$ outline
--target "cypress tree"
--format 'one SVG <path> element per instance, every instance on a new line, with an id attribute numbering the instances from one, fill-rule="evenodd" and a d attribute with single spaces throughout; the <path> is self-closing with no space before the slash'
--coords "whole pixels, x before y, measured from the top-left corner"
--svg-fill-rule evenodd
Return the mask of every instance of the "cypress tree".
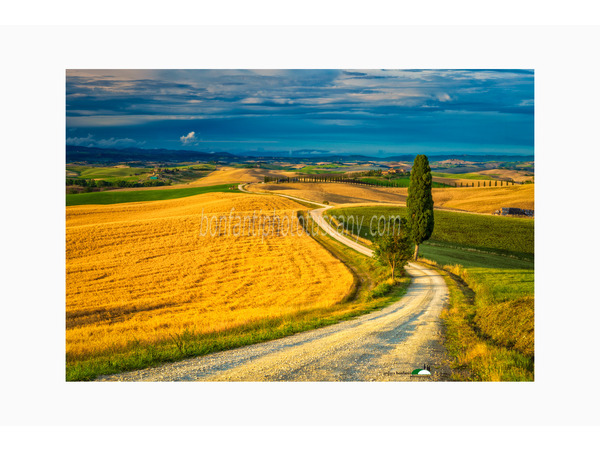
<path id="1" fill-rule="evenodd" d="M 406 204 L 408 209 L 408 219 L 412 237 L 415 244 L 414 256 L 415 262 L 418 257 L 418 249 L 420 244 L 430 238 L 434 228 L 433 201 L 431 189 L 432 187 L 432 178 L 428 158 L 424 155 L 416 155 L 411 172 Z"/>

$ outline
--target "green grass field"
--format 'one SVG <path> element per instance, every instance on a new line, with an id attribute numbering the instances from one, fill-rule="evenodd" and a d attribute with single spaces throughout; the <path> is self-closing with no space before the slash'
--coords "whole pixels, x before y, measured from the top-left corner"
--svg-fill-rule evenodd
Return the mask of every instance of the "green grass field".
<path id="1" fill-rule="evenodd" d="M 409 177 L 401 178 L 390 180 L 385 179 L 381 178 L 371 177 L 362 177 L 358 179 L 371 184 L 379 184 L 388 186 L 401 187 L 408 187 L 410 181 Z"/>
<path id="2" fill-rule="evenodd" d="M 272 164 L 268 164 L 263 162 L 258 164 L 256 163 L 242 163 L 232 164 L 231 167 L 238 168 L 246 168 L 251 169 L 255 168 L 273 170 L 291 171 L 298 170 L 290 166 L 284 165 Z"/>
<path id="3" fill-rule="evenodd" d="M 66 194 L 66 206 L 94 204 L 109 204 L 148 201 L 163 200 L 179 198 L 213 192 L 221 192 L 238 193 L 240 192 L 235 184 L 228 184 L 224 185 L 210 186 L 201 187 L 174 189 L 139 190 L 125 191 L 108 191 L 74 194 Z M 231 187 L 236 187 L 236 189 L 228 189 Z"/>
<path id="4" fill-rule="evenodd" d="M 301 174 L 340 174 L 345 172 L 341 171 L 330 170 L 332 169 L 347 168 L 348 166 L 336 164 L 325 164 L 321 165 L 309 165 L 295 171 Z"/>
<path id="5" fill-rule="evenodd" d="M 480 290 L 477 300 L 479 306 L 492 305 L 523 298 L 529 297 L 533 298 L 534 292 L 534 263 L 532 254 L 530 260 L 520 259 L 516 256 L 510 256 L 449 247 L 442 244 L 425 243 L 420 246 L 419 253 L 424 257 L 435 262 L 442 267 L 447 266 L 449 270 L 465 279 L 475 291 Z"/>
<path id="6" fill-rule="evenodd" d="M 323 169 L 308 169 L 304 168 L 296 171 L 298 175 L 312 175 L 331 174 L 335 174 L 339 175 L 344 173 L 345 172 Z"/>
<path id="7" fill-rule="evenodd" d="M 454 361 L 457 373 L 465 372 L 456 379 L 481 380 L 533 380 L 534 363 L 534 222 L 530 219 L 511 218 L 440 211 L 435 211 L 435 224 L 433 236 L 419 247 L 419 256 L 444 271 L 450 290 L 450 308 L 444 313 L 447 329 L 447 348 Z M 360 236 L 367 239 L 373 239 L 369 225 L 372 217 L 396 215 L 406 217 L 406 208 L 378 207 L 332 208 L 327 214 L 345 222 L 350 230 L 357 234 L 358 226 L 349 226 L 364 217 Z M 353 222 L 347 219 L 354 215 Z"/>
<path id="8" fill-rule="evenodd" d="M 483 180 L 494 180 L 495 178 L 485 175 L 474 173 L 467 173 L 455 174 L 439 172 L 431 172 L 432 177 L 439 177 L 455 179 Z"/>
<path id="9" fill-rule="evenodd" d="M 80 166 L 67 166 L 68 170 L 79 173 L 79 178 L 92 179 L 105 179 L 107 180 L 115 178 L 120 178 L 129 177 L 149 173 L 154 169 L 135 167 L 120 168 L 118 167 L 102 167 Z"/>
<path id="10" fill-rule="evenodd" d="M 445 243 L 458 248 L 470 248 L 526 258 L 532 258 L 534 251 L 534 220 L 526 218 L 518 218 L 472 214 L 435 210 L 434 215 L 435 225 L 433 234 L 428 242 L 433 243 Z M 357 225 L 363 217 L 359 236 L 368 239 L 373 239 L 372 230 L 377 234 L 377 221 L 381 216 L 388 217 L 398 215 L 406 218 L 408 210 L 404 207 L 371 206 L 365 207 L 336 208 L 328 210 L 326 214 L 330 216 L 334 216 L 340 221 L 346 222 L 350 231 L 356 234 L 359 230 Z M 373 230 L 369 229 L 372 220 Z M 355 220 L 348 220 L 352 216 Z"/>
<path id="11" fill-rule="evenodd" d="M 215 170 L 216 166 L 213 164 L 195 164 L 191 165 L 184 165 L 180 166 L 166 167 L 166 169 L 178 169 L 183 170 L 187 169 L 192 170 Z"/>
<path id="12" fill-rule="evenodd" d="M 101 167 L 87 166 L 67 165 L 67 177 L 71 178 L 99 180 L 103 180 L 109 182 L 125 181 L 130 182 L 143 182 L 148 180 L 150 175 L 154 172 L 154 168 L 134 167 Z M 161 168 L 160 177 L 162 181 L 169 181 L 174 184 L 188 183 L 194 181 L 207 175 L 216 168 L 214 164 L 192 164 Z"/>

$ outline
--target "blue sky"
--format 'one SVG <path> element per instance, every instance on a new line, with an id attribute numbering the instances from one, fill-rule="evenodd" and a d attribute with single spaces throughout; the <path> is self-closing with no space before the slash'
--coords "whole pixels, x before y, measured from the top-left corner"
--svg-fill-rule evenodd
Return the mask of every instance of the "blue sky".
<path id="1" fill-rule="evenodd" d="M 67 144 L 89 146 L 123 148 L 128 147 L 202 150 L 252 154 L 261 151 L 280 152 L 285 155 L 307 149 L 319 152 L 381 156 L 420 152 L 487 153 L 533 154 L 534 138 L 534 73 L 528 70 L 68 70 L 66 81 Z"/>

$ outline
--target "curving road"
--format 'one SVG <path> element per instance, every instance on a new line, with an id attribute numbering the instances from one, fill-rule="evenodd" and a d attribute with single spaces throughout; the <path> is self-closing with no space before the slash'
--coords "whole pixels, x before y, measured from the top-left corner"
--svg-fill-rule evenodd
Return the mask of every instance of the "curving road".
<path id="1" fill-rule="evenodd" d="M 138 371 L 102 377 L 97 381 L 409 381 L 435 381 L 448 379 L 450 373 L 443 344 L 443 330 L 440 315 L 448 296 L 448 290 L 443 278 L 437 272 L 415 263 L 410 263 L 406 270 L 413 279 L 405 297 L 385 308 L 349 321 L 276 340 Z M 323 218 L 323 212 L 331 206 L 308 202 L 323 207 L 309 212 L 314 220 L 331 236 L 367 256 L 373 256 L 370 249 L 336 232 Z M 428 376 L 411 375 L 412 370 L 430 366 L 432 375 Z M 295 200 L 293 196 L 281 195 Z M 240 190 L 247 192 L 241 184 Z"/>
<path id="2" fill-rule="evenodd" d="M 99 381 L 406 381 L 427 381 L 448 379 L 449 370 L 444 364 L 444 349 L 441 342 L 442 332 L 439 316 L 447 293 L 443 278 L 431 270 L 412 265 L 407 269 L 414 280 L 403 299 L 381 310 L 365 315 L 353 320 L 268 342 L 182 361 L 145 370 L 104 377 Z M 422 368 L 424 364 L 430 364 L 433 376 L 413 376 L 409 374 L 416 368 Z"/>

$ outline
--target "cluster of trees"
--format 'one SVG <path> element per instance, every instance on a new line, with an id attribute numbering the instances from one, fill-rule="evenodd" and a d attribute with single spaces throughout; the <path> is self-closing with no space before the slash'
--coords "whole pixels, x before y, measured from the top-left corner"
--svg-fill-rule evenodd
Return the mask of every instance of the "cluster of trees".
<path id="1" fill-rule="evenodd" d="M 388 227 L 390 232 L 380 237 L 374 241 L 375 246 L 374 253 L 375 258 L 382 264 L 390 267 L 392 281 L 394 281 L 397 271 L 403 273 L 405 265 L 411 257 L 412 251 L 411 235 L 408 226 L 407 219 L 401 218 L 399 227 Z"/>
<path id="2" fill-rule="evenodd" d="M 170 185 L 172 181 L 154 180 L 134 181 L 120 180 L 112 181 L 88 179 L 68 178 L 66 180 L 66 186 L 80 186 L 84 187 L 86 192 L 90 192 L 98 188 L 100 189 L 105 188 L 121 188 L 148 187 Z"/>

